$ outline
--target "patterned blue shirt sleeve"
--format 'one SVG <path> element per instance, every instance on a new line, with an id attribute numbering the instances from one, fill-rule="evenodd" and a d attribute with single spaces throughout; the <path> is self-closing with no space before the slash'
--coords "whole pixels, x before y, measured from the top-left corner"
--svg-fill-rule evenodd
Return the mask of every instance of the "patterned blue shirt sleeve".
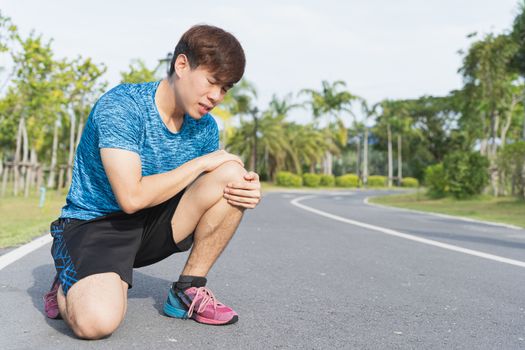
<path id="1" fill-rule="evenodd" d="M 94 116 L 98 129 L 98 148 L 115 148 L 127 150 L 140 154 L 139 147 L 141 139 L 143 124 L 140 113 L 136 111 L 136 102 L 128 95 L 119 92 L 117 88 L 107 94 L 100 99 L 95 107 Z"/>
<path id="2" fill-rule="evenodd" d="M 203 147 L 201 151 L 201 155 L 204 155 L 219 150 L 219 132 L 217 124 L 213 117 L 210 115 L 208 115 L 209 119 L 206 129 L 206 139 L 204 143 Z"/>

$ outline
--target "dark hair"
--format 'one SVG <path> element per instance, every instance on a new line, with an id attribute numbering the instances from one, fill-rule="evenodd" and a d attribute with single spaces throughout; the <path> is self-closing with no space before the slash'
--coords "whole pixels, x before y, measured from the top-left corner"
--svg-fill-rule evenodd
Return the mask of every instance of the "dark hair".
<path id="1" fill-rule="evenodd" d="M 245 56 L 241 45 L 237 39 L 231 34 L 217 27 L 208 25 L 197 25 L 192 27 L 184 33 L 175 48 L 173 56 L 170 65 L 169 76 L 172 76 L 174 72 L 174 63 L 179 54 L 183 54 L 187 56 L 191 70 L 201 66 L 207 68 L 219 82 L 228 85 L 232 85 L 240 80 L 244 74 L 245 66 Z"/>

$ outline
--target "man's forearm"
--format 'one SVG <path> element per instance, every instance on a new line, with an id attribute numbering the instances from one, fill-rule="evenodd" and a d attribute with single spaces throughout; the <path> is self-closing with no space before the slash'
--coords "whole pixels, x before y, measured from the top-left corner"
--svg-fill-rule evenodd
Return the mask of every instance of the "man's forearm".
<path id="1" fill-rule="evenodd" d="M 132 198 L 130 200 L 132 203 L 133 212 L 146 208 L 152 207 L 161 203 L 173 197 L 196 179 L 204 170 L 202 162 L 197 158 L 181 165 L 177 168 L 165 173 L 146 176 L 142 177 L 133 192 Z"/>

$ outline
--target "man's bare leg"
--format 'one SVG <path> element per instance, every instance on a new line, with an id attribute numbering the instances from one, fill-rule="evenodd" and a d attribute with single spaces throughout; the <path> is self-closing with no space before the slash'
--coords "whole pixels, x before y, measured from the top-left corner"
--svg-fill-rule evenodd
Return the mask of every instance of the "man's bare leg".
<path id="1" fill-rule="evenodd" d="M 222 165 L 212 172 L 202 176 L 193 183 L 184 194 L 172 220 L 174 241 L 179 242 L 194 231 L 194 246 L 183 271 L 184 275 L 205 276 L 223 250 L 233 235 L 242 217 L 243 209 L 232 206 L 223 197 L 224 189 L 229 182 L 241 181 L 243 176 L 246 172 L 241 166 L 233 162 L 229 162 Z M 128 286 L 116 273 L 103 273 L 89 276 L 80 280 L 72 286 L 66 298 L 60 287 L 57 298 L 60 312 L 63 318 L 77 336 L 86 339 L 98 339 L 109 335 L 115 331 L 122 321 L 126 312 Z"/>
<path id="2" fill-rule="evenodd" d="M 198 178 L 186 191 L 172 219 L 172 229 L 175 242 L 180 242 L 194 231 L 194 245 L 182 273 L 183 275 L 206 276 L 209 271 L 232 237 L 240 222 L 243 214 L 243 209 L 230 205 L 223 196 L 225 187 L 231 182 L 242 181 L 246 170 L 234 162 L 226 162 L 215 170 Z"/>
<path id="3" fill-rule="evenodd" d="M 86 339 L 98 339 L 109 335 L 115 331 L 124 318 L 127 308 L 127 293 L 128 287 L 127 283 L 121 280 L 118 274 L 110 272 L 91 275 L 80 280 L 71 287 L 66 298 L 64 295 L 61 286 L 58 291 L 57 300 L 61 316 L 64 320 L 78 337 Z"/>
<path id="4" fill-rule="evenodd" d="M 194 244 L 185 266 L 181 275 L 202 276 L 206 276 L 215 262 L 227 245 L 237 228 L 241 220 L 243 214 L 243 210 L 238 208 L 232 207 L 224 198 L 219 201 L 203 215 L 196 228 L 194 236 Z"/>

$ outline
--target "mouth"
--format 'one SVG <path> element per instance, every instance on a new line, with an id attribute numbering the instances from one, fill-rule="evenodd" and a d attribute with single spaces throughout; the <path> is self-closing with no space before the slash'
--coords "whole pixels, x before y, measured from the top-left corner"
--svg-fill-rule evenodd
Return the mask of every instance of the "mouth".
<path id="1" fill-rule="evenodd" d="M 213 106 L 211 106 L 201 103 L 199 103 L 199 111 L 203 114 L 209 113 L 213 108 Z"/>

